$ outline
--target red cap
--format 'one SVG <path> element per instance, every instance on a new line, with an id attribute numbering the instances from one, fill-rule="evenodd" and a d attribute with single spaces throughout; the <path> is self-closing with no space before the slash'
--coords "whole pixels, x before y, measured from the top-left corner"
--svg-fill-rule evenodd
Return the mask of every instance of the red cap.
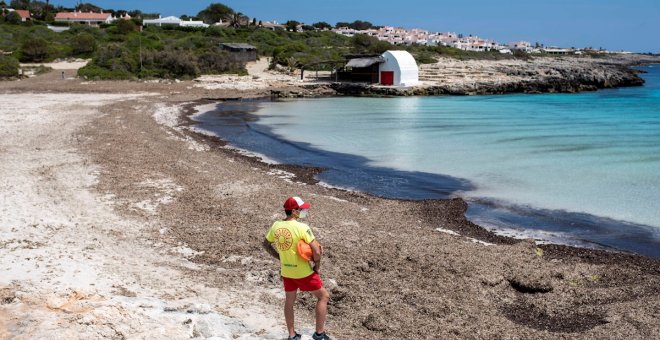
<path id="1" fill-rule="evenodd" d="M 289 197 L 284 203 L 284 208 L 285 210 L 304 209 L 308 209 L 312 206 L 308 203 L 306 203 L 299 197 Z"/>

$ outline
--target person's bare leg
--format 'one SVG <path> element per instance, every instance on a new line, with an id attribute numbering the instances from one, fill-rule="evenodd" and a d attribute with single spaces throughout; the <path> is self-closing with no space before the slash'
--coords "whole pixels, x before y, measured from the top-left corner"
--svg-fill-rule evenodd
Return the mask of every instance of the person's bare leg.
<path id="1" fill-rule="evenodd" d="M 284 310 L 285 318 L 287 329 L 289 333 L 289 336 L 295 336 L 296 332 L 294 326 L 294 306 L 296 299 L 297 295 L 297 291 L 286 291 L 285 294 L 285 303 Z"/>
<path id="2" fill-rule="evenodd" d="M 325 288 L 320 288 L 322 289 L 310 292 L 317 298 L 316 311 L 316 333 L 324 333 L 324 325 L 327 315 L 327 304 L 329 300 L 329 294 Z"/>

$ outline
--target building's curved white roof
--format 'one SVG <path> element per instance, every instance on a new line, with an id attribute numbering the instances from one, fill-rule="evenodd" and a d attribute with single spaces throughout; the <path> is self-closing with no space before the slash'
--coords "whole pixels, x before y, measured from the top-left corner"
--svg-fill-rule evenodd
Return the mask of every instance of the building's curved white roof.
<path id="1" fill-rule="evenodd" d="M 400 50 L 393 50 L 391 51 L 387 51 L 382 55 L 386 58 L 390 56 L 395 59 L 397 64 L 398 64 L 401 71 L 407 70 L 411 70 L 418 71 L 418 67 L 416 62 L 413 56 L 409 52 Z"/>
<path id="2" fill-rule="evenodd" d="M 191 19 L 187 21 L 182 20 L 175 16 L 169 16 L 167 17 L 161 17 L 157 19 L 151 19 L 143 20 L 143 25 L 177 25 L 185 27 L 207 27 L 210 26 L 202 21 L 194 21 Z"/>
<path id="3" fill-rule="evenodd" d="M 147 19 L 143 20 L 143 24 L 176 24 L 176 25 L 180 24 L 181 20 L 180 18 L 173 16 L 167 16 L 169 17 L 164 17 L 156 19 Z"/>

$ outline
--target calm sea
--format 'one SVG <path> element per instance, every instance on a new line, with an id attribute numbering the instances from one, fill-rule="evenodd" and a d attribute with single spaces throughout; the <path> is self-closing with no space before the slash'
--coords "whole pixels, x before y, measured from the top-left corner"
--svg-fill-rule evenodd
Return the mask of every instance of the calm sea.
<path id="1" fill-rule="evenodd" d="M 503 234 L 574 245 L 620 249 L 660 258 L 660 64 L 643 68 L 646 86 L 576 94 L 509 95 L 460 97 L 334 98 L 274 102 L 222 104 L 215 110 L 198 114 L 199 128 L 220 135 L 236 147 L 257 153 L 277 162 L 319 166 L 328 170 L 317 177 L 327 184 L 393 198 L 420 199 L 460 196 L 469 202 L 468 218 L 478 224 Z M 245 112 L 252 112 L 251 119 L 246 119 Z"/>

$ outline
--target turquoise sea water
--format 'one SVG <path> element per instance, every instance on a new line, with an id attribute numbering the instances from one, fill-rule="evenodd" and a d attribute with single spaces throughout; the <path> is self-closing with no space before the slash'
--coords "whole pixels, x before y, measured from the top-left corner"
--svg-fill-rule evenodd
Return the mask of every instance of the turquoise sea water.
<path id="1" fill-rule="evenodd" d="M 462 97 L 331 98 L 260 103 L 253 113 L 260 119 L 247 123 L 246 129 L 218 132 L 237 146 L 255 151 L 281 162 L 322 166 L 330 169 L 318 177 L 332 185 L 372 192 L 383 196 L 414 199 L 453 196 L 464 197 L 470 204 L 469 217 L 478 224 L 505 233 L 534 237 L 562 243 L 596 245 L 634 251 L 660 258 L 660 66 L 644 67 L 646 86 L 576 94 L 509 95 Z M 206 129 L 214 130 L 210 123 Z"/>

